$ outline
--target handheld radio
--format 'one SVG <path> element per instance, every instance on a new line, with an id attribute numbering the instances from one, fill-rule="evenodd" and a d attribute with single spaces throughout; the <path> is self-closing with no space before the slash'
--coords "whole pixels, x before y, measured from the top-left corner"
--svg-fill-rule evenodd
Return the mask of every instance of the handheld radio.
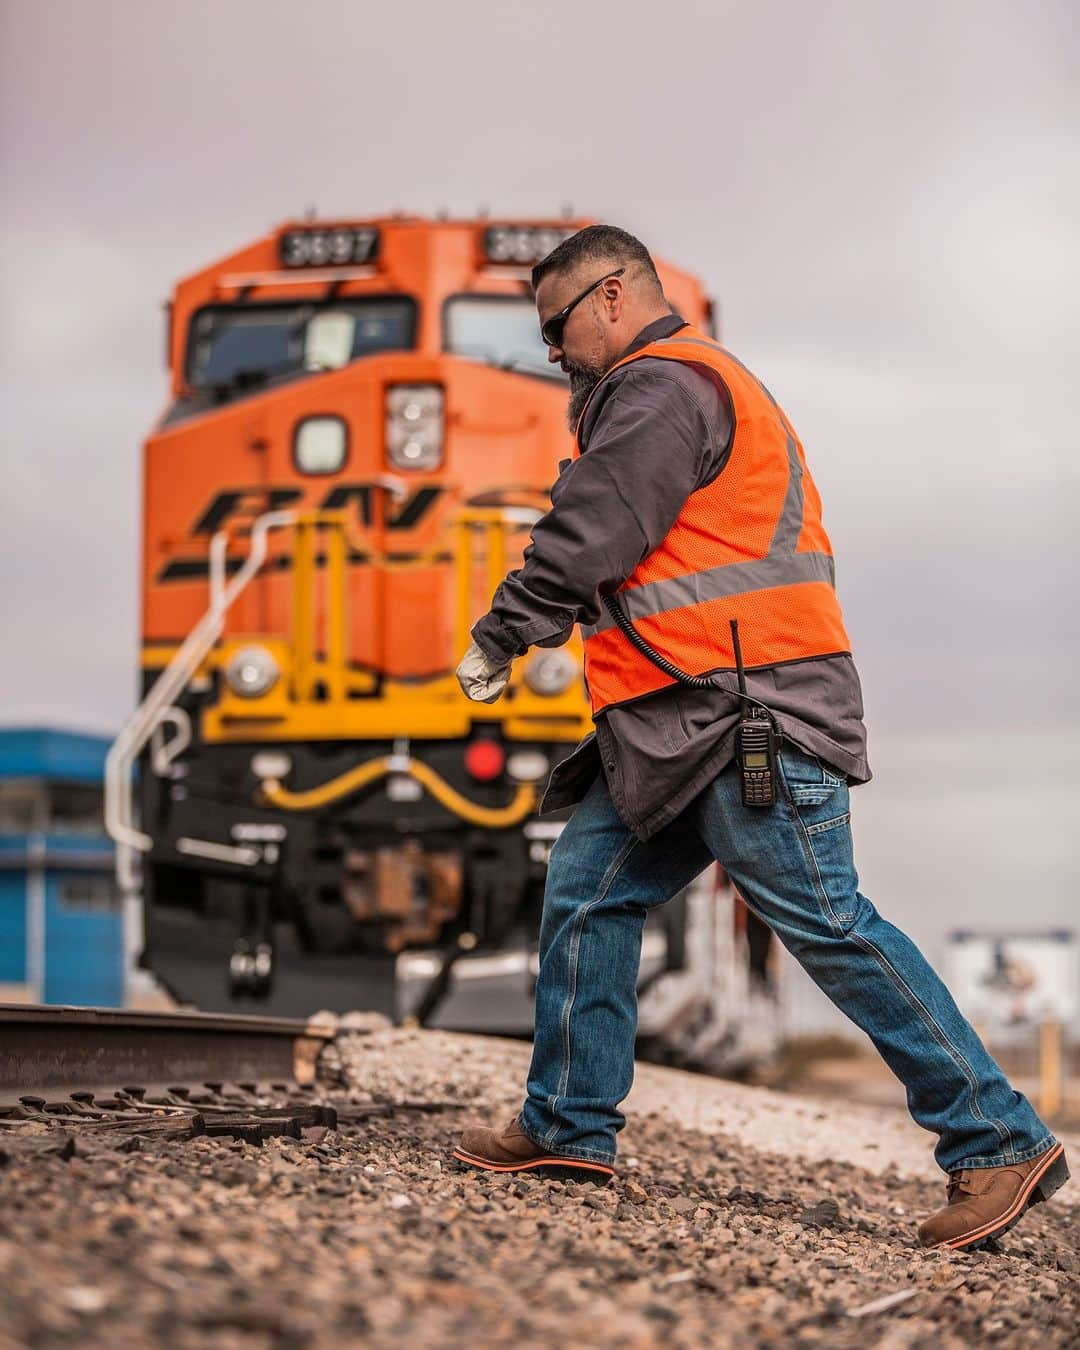
<path id="1" fill-rule="evenodd" d="M 741 772 L 742 801 L 745 806 L 772 806 L 776 803 L 777 755 L 780 739 L 768 710 L 751 702 L 748 710 L 744 702 L 744 711 L 739 723 L 737 735 L 737 757 Z M 748 700 L 737 620 L 732 619 L 731 626 L 740 696 Z"/>
<path id="2" fill-rule="evenodd" d="M 782 739 L 769 710 L 747 693 L 737 619 L 730 620 L 739 689 L 737 693 L 717 684 L 712 677 L 691 675 L 660 654 L 636 630 L 614 596 L 606 595 L 601 598 L 613 620 L 634 647 L 673 679 L 696 688 L 715 688 L 742 700 L 743 712 L 737 729 L 736 756 L 742 774 L 742 803 L 748 807 L 770 807 L 777 801 L 777 757 Z"/>

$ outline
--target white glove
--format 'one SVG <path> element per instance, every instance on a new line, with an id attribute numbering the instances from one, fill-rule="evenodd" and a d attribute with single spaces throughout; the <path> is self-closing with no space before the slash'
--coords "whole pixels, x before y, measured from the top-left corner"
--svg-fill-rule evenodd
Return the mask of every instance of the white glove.
<path id="1" fill-rule="evenodd" d="M 501 664 L 488 657 L 474 641 L 461 660 L 456 672 L 460 686 L 469 699 L 486 703 L 493 703 L 501 696 L 508 683 L 512 662 Z"/>

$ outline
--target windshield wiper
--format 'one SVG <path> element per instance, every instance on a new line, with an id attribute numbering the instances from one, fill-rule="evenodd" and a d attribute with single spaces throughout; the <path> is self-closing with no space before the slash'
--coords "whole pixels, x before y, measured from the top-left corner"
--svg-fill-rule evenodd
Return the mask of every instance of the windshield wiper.
<path id="1" fill-rule="evenodd" d="M 340 368 L 322 363 L 307 365 L 302 362 L 290 362 L 264 367 L 239 367 L 228 378 L 203 386 L 220 401 L 235 393 L 246 392 L 266 385 L 284 376 L 322 373 Z"/>
<path id="2" fill-rule="evenodd" d="M 263 385 L 274 375 L 282 372 L 276 367 L 241 367 L 234 370 L 228 379 L 214 382 L 206 386 L 217 398 L 222 399 L 233 393 L 244 391 Z"/>

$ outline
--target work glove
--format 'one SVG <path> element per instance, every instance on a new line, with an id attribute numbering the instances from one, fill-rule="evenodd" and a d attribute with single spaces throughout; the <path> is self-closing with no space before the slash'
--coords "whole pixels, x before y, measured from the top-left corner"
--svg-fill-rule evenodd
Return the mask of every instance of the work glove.
<path id="1" fill-rule="evenodd" d="M 508 683 L 512 662 L 501 663 L 487 656 L 474 641 L 461 660 L 456 672 L 460 686 L 469 699 L 486 703 L 493 703 L 501 696 Z"/>

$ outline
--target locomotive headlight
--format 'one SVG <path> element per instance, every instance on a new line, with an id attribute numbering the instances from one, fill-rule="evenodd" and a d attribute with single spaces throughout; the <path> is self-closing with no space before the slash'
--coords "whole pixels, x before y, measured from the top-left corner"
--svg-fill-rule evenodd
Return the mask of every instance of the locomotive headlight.
<path id="1" fill-rule="evenodd" d="M 224 673 L 226 682 L 231 690 L 240 697 L 254 698 L 261 697 L 272 688 L 280 673 L 277 662 L 271 653 L 264 647 L 253 645 L 241 649 L 230 659 Z"/>
<path id="2" fill-rule="evenodd" d="M 537 782 L 548 773 L 550 766 L 547 756 L 538 751 L 516 751 L 509 756 L 506 763 L 507 774 L 516 782 Z"/>
<path id="3" fill-rule="evenodd" d="M 432 469 L 442 463 L 444 434 L 444 394 L 441 386 L 422 384 L 401 384 L 388 387 L 386 398 L 386 448 L 388 461 L 394 468 L 419 470 Z"/>
<path id="4" fill-rule="evenodd" d="M 578 663 L 568 653 L 561 651 L 542 651 L 532 658 L 525 669 L 524 678 L 526 684 L 536 694 L 548 697 L 558 696 L 565 692 L 579 673 Z"/>

